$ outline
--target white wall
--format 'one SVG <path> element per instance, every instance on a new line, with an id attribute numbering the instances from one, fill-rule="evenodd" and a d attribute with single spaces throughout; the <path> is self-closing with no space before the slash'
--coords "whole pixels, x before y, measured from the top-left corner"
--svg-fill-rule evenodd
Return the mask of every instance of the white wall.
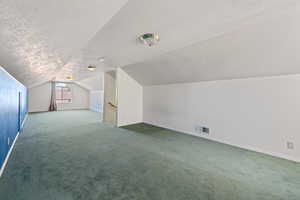
<path id="1" fill-rule="evenodd" d="M 90 104 L 90 110 L 97 112 L 103 112 L 103 99 L 104 101 L 103 96 L 104 98 L 103 94 L 104 94 L 103 90 L 98 90 L 100 91 L 90 91 L 90 101 L 89 106 Z"/>
<path id="2" fill-rule="evenodd" d="M 28 93 L 28 101 L 29 105 L 28 106 L 29 112 L 39 112 L 48 111 L 50 103 L 51 95 L 51 84 L 52 83 L 48 82 L 41 85 L 31 88 L 29 88 Z"/>
<path id="3" fill-rule="evenodd" d="M 89 109 L 89 95 L 90 95 L 88 90 L 76 84 L 69 84 L 71 88 L 72 92 L 72 103 L 57 104 L 58 111 L 59 110 L 64 110 Z"/>
<path id="4" fill-rule="evenodd" d="M 300 109 L 300 75 L 291 75 L 289 76 L 284 76 L 261 78 L 255 78 L 205 82 L 144 87 L 143 114 L 144 122 L 176 130 L 194 135 L 206 137 L 210 139 L 285 158 L 297 161 L 300 161 L 300 127 L 299 123 Z M 210 128 L 210 134 L 207 136 L 195 133 L 195 125 L 202 125 Z M 294 150 L 287 149 L 287 141 L 294 142 Z"/>
<path id="5" fill-rule="evenodd" d="M 103 112 L 104 91 L 104 73 L 101 72 L 101 73 L 98 72 L 96 76 L 87 78 L 79 81 L 78 84 L 90 90 L 89 98 L 89 106 L 90 110 L 97 112 Z"/>
<path id="6" fill-rule="evenodd" d="M 104 86 L 103 85 L 104 79 L 103 81 L 104 77 L 104 74 L 102 73 L 97 73 L 97 75 L 93 77 L 87 78 L 79 81 L 82 85 L 88 88 L 93 91 L 98 90 L 103 90 Z"/>
<path id="7" fill-rule="evenodd" d="M 117 105 L 116 88 L 116 71 L 109 71 L 104 74 L 104 108 L 103 119 L 104 123 L 113 125 L 117 125 L 117 108 L 114 106 L 111 105 Z"/>
<path id="8" fill-rule="evenodd" d="M 41 112 L 48 111 L 51 95 L 51 84 L 52 83 L 48 82 L 41 85 L 31 88 L 29 88 L 29 112 Z M 58 110 L 62 110 L 83 109 L 89 109 L 89 91 L 83 88 L 76 84 L 69 83 L 72 89 L 72 103 L 62 104 L 57 104 Z"/>
<path id="9" fill-rule="evenodd" d="M 132 124 L 139 123 L 143 121 L 143 87 L 137 82 L 133 79 L 125 72 L 123 70 L 119 68 L 117 71 L 117 83 L 118 105 L 118 126 L 122 126 Z"/>

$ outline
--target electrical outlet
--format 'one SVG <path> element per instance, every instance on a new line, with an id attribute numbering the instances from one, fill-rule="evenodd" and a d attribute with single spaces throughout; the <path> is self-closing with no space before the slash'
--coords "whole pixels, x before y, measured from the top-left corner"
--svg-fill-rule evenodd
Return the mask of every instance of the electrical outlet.
<path id="1" fill-rule="evenodd" d="M 287 144 L 287 148 L 290 149 L 294 149 L 294 145 L 293 142 L 289 142 L 288 140 Z"/>

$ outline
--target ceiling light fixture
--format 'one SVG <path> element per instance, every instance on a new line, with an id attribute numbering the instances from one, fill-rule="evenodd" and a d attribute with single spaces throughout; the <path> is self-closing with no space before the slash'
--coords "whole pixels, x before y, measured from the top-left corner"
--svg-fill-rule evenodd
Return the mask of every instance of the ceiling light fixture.
<path id="1" fill-rule="evenodd" d="M 89 67 L 88 65 L 88 70 L 93 71 L 96 69 L 96 66 L 94 66 L 90 65 Z"/>
<path id="2" fill-rule="evenodd" d="M 160 38 L 158 34 L 152 33 L 146 33 L 144 34 L 140 36 L 139 35 L 139 40 L 150 47 L 154 45 L 160 41 Z"/>
<path id="3" fill-rule="evenodd" d="M 71 81 L 75 79 L 74 78 L 73 76 L 67 76 L 66 79 Z"/>

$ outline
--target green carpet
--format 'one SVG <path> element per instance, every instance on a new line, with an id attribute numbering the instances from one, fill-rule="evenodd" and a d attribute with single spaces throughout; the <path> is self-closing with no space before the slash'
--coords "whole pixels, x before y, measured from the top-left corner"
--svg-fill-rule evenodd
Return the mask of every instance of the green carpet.
<path id="1" fill-rule="evenodd" d="M 80 111 L 68 111 L 48 113 L 31 114 L 9 160 L 8 165 L 0 182 L 0 200 L 7 200 L 300 200 L 300 164 L 222 144 L 160 128 L 142 124 L 130 126 L 121 129 L 102 124 L 98 113 L 82 110 Z"/>

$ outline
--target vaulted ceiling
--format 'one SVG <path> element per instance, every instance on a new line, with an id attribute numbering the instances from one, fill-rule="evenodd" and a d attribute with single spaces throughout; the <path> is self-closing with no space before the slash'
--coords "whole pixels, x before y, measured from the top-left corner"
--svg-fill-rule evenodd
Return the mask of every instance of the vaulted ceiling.
<path id="1" fill-rule="evenodd" d="M 55 77 L 60 80 L 72 75 L 78 81 L 102 72 L 122 66 L 130 75 L 143 85 L 149 85 L 251 77 L 300 73 L 300 59 L 297 55 L 300 49 L 300 21 L 300 2 L 296 0 L 230 0 L 226 1 L 208 0 L 153 0 L 149 1 L 143 0 L 54 0 L 50 1 L 38 0 L 15 0 L 11 1 L 0 1 L 0 64 L 8 71 L 27 86 L 31 86 Z M 137 39 L 139 35 L 148 32 L 154 32 L 160 34 L 161 40 L 157 45 L 150 48 L 140 43 Z M 87 70 L 87 65 L 97 65 L 97 70 L 93 72 Z M 105 62 L 99 63 L 99 57 L 105 57 Z"/>
<path id="2" fill-rule="evenodd" d="M 80 52 L 96 34 L 127 2 L 127 0 L 53 0 L 49 1 L 41 0 L 16 0 L 6 1 L 2 0 L 0 4 L 0 64 L 9 72 L 19 80 L 28 86 L 49 80 L 60 75 L 64 78 L 71 75 L 76 72 L 81 72 L 81 68 L 75 68 L 68 66 L 70 60 L 80 59 Z M 83 76 L 89 76 L 89 71 L 85 70 Z M 64 69 L 65 74 L 61 74 Z"/>

